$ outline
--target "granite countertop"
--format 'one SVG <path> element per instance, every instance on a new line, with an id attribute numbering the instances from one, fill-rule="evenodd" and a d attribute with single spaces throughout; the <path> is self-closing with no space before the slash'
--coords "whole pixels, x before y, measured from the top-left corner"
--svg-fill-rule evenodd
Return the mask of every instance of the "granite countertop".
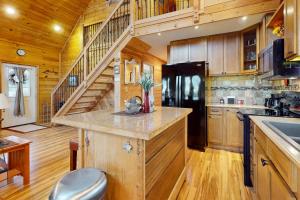
<path id="1" fill-rule="evenodd" d="M 270 128 L 262 122 L 265 121 L 273 121 L 287 123 L 295 123 L 300 124 L 300 118 L 295 118 L 275 117 L 255 116 L 250 116 L 250 118 L 266 135 L 281 151 L 299 167 L 300 167 L 300 151 L 294 147 Z"/>
<path id="2" fill-rule="evenodd" d="M 260 109 L 264 109 L 267 108 L 263 105 L 248 105 L 242 104 L 244 105 L 236 104 L 224 104 L 214 103 L 210 103 L 205 106 L 210 107 L 217 107 L 232 108 L 249 108 Z"/>
<path id="3" fill-rule="evenodd" d="M 52 119 L 53 123 L 65 125 L 73 127 L 79 128 L 105 133 L 141 139 L 149 140 L 158 135 L 163 131 L 172 125 L 185 117 L 192 112 L 192 109 L 184 108 L 156 107 L 156 111 L 148 114 L 142 113 L 135 115 L 127 115 L 119 111 L 104 111 L 102 110 L 85 113 L 56 117 Z"/>

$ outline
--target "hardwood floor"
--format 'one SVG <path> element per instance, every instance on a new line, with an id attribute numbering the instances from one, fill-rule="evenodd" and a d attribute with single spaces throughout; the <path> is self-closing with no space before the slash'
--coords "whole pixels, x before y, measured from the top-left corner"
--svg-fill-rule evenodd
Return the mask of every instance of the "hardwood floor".
<path id="1" fill-rule="evenodd" d="M 5 130 L 0 130 L 0 136 L 15 135 L 29 139 L 33 141 L 30 152 L 31 160 L 31 184 L 23 187 L 21 177 L 15 178 L 14 182 L 6 186 L 0 188 L 0 198 L 10 200 L 24 200 L 22 199 L 38 200 L 47 199 L 50 192 L 55 182 L 67 172 L 69 171 L 69 140 L 77 136 L 75 129 L 66 127 L 55 127 L 31 133 L 23 134 L 13 132 Z M 194 151 L 189 151 L 188 170 L 188 177 L 181 190 L 177 200 L 251 200 L 250 193 L 243 185 L 243 178 L 242 159 L 241 154 L 219 150 L 207 149 L 205 153 Z"/>
<path id="2" fill-rule="evenodd" d="M 189 157 L 187 167 L 188 167 L 187 172 L 188 174 L 187 179 L 182 187 L 179 195 L 177 200 L 252 200 L 251 195 L 249 190 L 244 186 L 243 181 L 243 170 L 242 155 L 238 153 L 235 153 L 222 150 L 217 150 L 208 148 L 205 152 L 189 151 Z"/>
<path id="3" fill-rule="evenodd" d="M 67 127 L 54 127 L 30 133 L 22 134 L 5 130 L 0 130 L 0 136 L 2 137 L 10 135 L 14 135 L 27 138 L 32 141 L 30 148 L 31 184 L 23 187 L 21 177 L 16 177 L 13 183 L 0 188 L 0 198 L 10 200 L 24 200 L 22 199 L 38 200 L 47 199 L 48 196 L 53 186 L 59 178 L 69 171 L 69 139 L 77 137 L 77 132 L 75 129 Z"/>

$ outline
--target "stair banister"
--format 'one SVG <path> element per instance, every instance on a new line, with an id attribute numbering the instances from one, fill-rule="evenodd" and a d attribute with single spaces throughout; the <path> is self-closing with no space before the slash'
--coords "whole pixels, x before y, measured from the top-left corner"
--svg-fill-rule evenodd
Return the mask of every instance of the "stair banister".
<path id="1" fill-rule="evenodd" d="M 119 41 L 120 37 L 124 35 L 124 31 L 129 27 L 132 27 L 133 21 L 132 14 L 134 8 L 130 4 L 135 0 L 121 0 L 117 5 L 109 16 L 101 25 L 99 29 L 91 39 L 85 46 L 76 60 L 65 76 L 61 79 L 57 85 L 53 90 L 51 94 L 51 102 L 52 106 L 51 113 L 52 117 L 62 106 L 60 104 L 64 105 L 74 93 L 78 89 L 81 84 L 86 84 L 86 81 L 93 70 L 100 66 L 102 59 L 106 58 L 106 54 L 111 52 L 111 48 L 115 46 L 115 42 Z M 70 86 L 71 77 L 77 82 L 76 86 Z M 116 24 L 117 26 L 117 32 L 113 32 L 113 30 L 116 31 Z M 113 20 L 117 21 L 115 24 Z M 122 27 L 118 28 L 120 24 Z"/>

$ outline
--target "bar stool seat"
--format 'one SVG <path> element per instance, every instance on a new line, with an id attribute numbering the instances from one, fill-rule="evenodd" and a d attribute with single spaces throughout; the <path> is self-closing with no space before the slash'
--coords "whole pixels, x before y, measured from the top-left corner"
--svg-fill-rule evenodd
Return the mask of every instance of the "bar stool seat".
<path id="1" fill-rule="evenodd" d="M 52 191 L 49 197 L 49 200 L 78 200 L 76 199 L 85 200 L 96 200 L 103 199 L 106 191 L 107 185 L 107 180 L 106 176 L 104 172 L 100 170 L 92 168 L 84 168 L 82 169 L 76 170 L 69 173 L 59 180 Z"/>

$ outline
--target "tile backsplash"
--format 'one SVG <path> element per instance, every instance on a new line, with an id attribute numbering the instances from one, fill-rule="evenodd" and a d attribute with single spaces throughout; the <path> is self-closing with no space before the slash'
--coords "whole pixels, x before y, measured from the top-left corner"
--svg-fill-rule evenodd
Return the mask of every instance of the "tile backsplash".
<path id="1" fill-rule="evenodd" d="M 244 104 L 251 105 L 255 104 L 259 105 L 263 105 L 266 97 L 267 99 L 273 93 L 279 93 L 283 91 L 300 91 L 300 80 L 291 80 L 289 86 L 284 86 L 283 81 L 274 81 L 260 80 L 258 76 L 250 75 L 246 76 L 237 76 L 215 77 L 207 77 L 206 84 L 206 103 L 219 103 L 221 98 L 225 98 L 228 96 L 235 96 L 236 100 L 244 100 Z"/>

